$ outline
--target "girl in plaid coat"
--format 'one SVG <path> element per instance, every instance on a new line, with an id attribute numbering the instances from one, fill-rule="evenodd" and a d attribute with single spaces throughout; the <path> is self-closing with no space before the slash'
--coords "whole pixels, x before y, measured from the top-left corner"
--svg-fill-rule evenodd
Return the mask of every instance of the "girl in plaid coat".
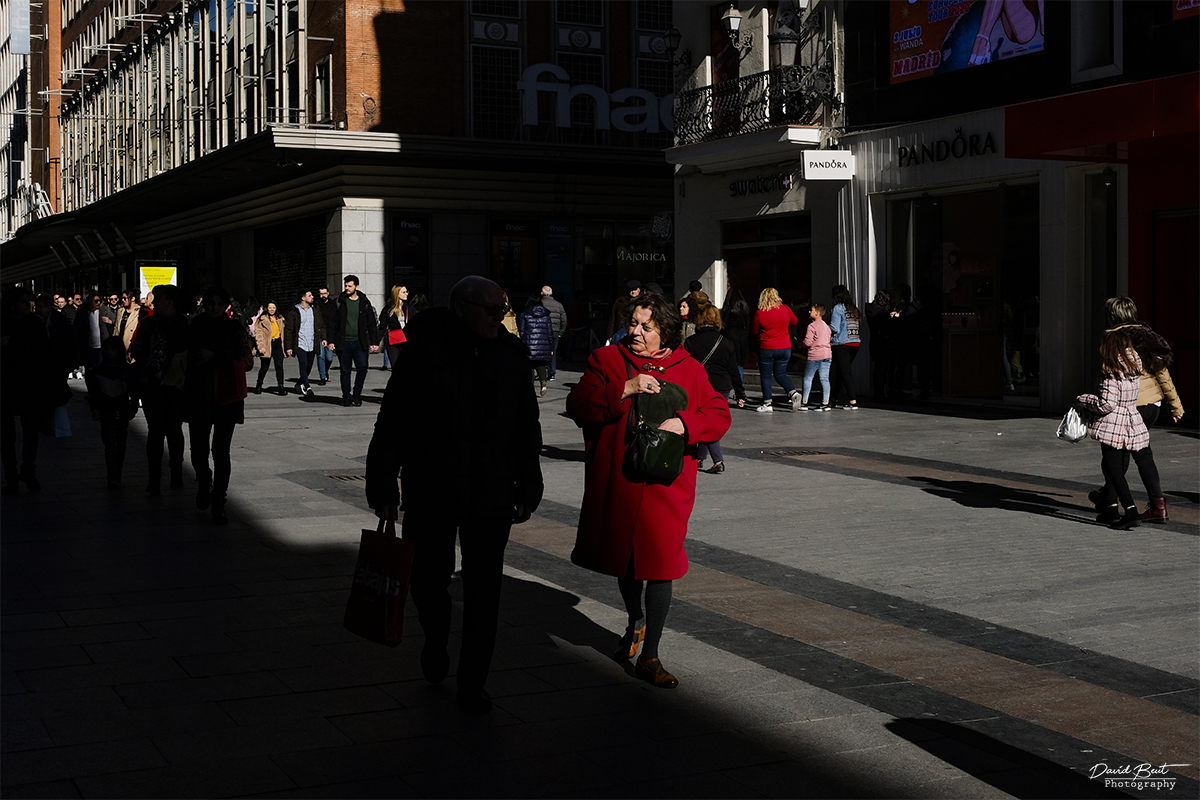
<path id="1" fill-rule="evenodd" d="M 1149 447 L 1149 434 L 1143 419 L 1136 409 L 1142 365 L 1128 334 L 1119 330 L 1108 333 L 1100 347 L 1102 376 L 1097 394 L 1084 394 L 1076 398 L 1076 405 L 1089 421 L 1088 426 L 1089 435 L 1100 443 L 1102 455 L 1101 468 L 1109 485 L 1115 489 L 1120 506 L 1114 503 L 1104 515 L 1113 529 L 1128 530 L 1139 525 L 1139 514 L 1125 477 L 1132 453 Z"/>

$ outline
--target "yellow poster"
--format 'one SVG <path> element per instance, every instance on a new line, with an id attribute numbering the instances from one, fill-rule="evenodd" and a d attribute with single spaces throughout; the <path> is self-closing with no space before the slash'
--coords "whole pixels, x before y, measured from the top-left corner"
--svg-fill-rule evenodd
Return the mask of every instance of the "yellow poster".
<path id="1" fill-rule="evenodd" d="M 140 289 L 143 297 L 156 286 L 165 284 L 176 285 L 177 266 L 139 266 L 140 278 Z"/>

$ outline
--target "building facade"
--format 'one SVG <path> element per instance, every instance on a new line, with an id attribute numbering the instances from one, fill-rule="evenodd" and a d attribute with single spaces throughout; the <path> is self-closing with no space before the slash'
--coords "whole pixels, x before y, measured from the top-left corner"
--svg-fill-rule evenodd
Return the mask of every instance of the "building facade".
<path id="1" fill-rule="evenodd" d="M 110 2 L 67 0 L 63 3 L 60 213 L 21 226 L 3 246 L 3 279 L 136 287 L 140 264 L 175 265 L 180 284 L 194 289 L 220 281 L 236 296 L 287 301 L 300 289 L 341 285 L 342 275 L 357 274 L 373 298 L 398 281 L 441 302 L 459 276 L 491 275 L 517 296 L 549 282 L 564 302 L 579 301 L 600 320 L 618 287 L 631 278 L 674 283 L 670 171 L 660 154 L 673 135 L 671 66 L 662 41 L 672 16 L 671 2 L 336 0 Z"/>
<path id="2" fill-rule="evenodd" d="M 845 284 L 863 308 L 879 291 L 908 286 L 927 321 L 919 352 L 910 353 L 912 389 L 944 400 L 1025 406 L 1056 414 L 1093 382 L 1105 297 L 1129 293 L 1144 318 L 1171 341 L 1178 354 L 1173 374 L 1188 406 L 1196 403 L 1198 250 L 1200 75 L 1196 72 L 1197 4 L 1186 2 L 1094 3 L 908 2 L 777 2 L 738 4 L 743 32 L 731 37 L 711 8 L 677 2 L 676 19 L 696 67 L 688 79 L 708 97 L 707 124 L 684 126 L 686 100 L 698 90 L 681 88 L 677 144 L 666 155 L 675 166 L 679 281 L 697 278 L 720 297 L 727 284 L 740 289 L 752 306 L 760 288 L 774 285 L 790 303 L 828 302 L 832 285 Z M 785 70 L 799 66 L 803 76 L 820 75 L 824 56 L 833 61 L 805 115 L 787 113 Z M 783 28 L 816 43 L 798 49 L 795 61 L 780 62 L 777 41 Z M 871 362 L 864 357 L 854 364 L 860 389 L 869 387 Z M 823 162 L 844 161 L 847 171 L 814 169 Z M 760 122 L 764 102 L 751 86 L 765 86 L 767 123 Z"/>

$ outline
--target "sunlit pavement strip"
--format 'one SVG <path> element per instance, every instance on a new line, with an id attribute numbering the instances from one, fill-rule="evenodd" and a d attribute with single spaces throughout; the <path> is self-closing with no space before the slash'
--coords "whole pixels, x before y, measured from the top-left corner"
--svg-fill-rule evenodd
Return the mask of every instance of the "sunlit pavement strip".
<path id="1" fill-rule="evenodd" d="M 1192 759 L 1191 765 L 1176 767 L 1172 772 L 1195 780 L 1200 753 L 1197 744 L 1197 716 L 905 628 L 759 584 L 693 563 L 687 575 L 675 584 L 675 597 L 732 619 L 803 642 L 907 680 L 1032 723 L 1107 750 L 1156 765 L 1176 763 L 1180 756 Z M 514 531 L 513 540 L 568 559 L 574 531 L 546 520 Z"/>

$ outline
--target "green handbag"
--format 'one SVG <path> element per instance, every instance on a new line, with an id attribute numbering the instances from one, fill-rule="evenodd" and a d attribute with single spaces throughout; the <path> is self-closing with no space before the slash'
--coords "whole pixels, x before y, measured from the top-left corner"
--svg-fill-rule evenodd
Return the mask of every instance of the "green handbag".
<path id="1" fill-rule="evenodd" d="M 635 394 L 633 400 L 633 407 L 628 419 L 628 435 L 627 468 L 638 478 L 647 483 L 671 484 L 681 473 L 686 445 L 685 437 L 657 428 L 661 423 L 688 407 L 688 394 L 681 386 L 659 378 L 661 392 L 654 394 Z M 632 367 L 626 361 L 627 375 L 633 377 Z"/>

